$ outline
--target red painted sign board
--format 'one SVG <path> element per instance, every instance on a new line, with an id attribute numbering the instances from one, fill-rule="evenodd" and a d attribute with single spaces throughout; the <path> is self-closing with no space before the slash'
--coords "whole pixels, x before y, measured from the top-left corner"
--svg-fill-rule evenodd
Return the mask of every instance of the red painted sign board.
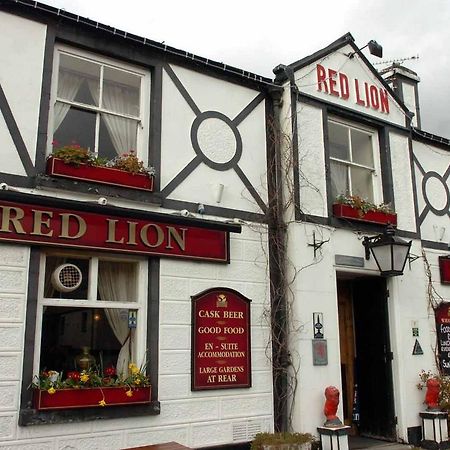
<path id="1" fill-rule="evenodd" d="M 439 256 L 439 257 L 440 279 L 442 284 L 450 284 L 450 257 L 446 256 Z"/>
<path id="2" fill-rule="evenodd" d="M 192 297 L 192 370 L 191 374 L 192 390 L 243 388 L 251 386 L 250 305 L 251 300 L 243 296 L 238 292 L 231 289 L 218 287 L 210 289 Z"/>
<path id="3" fill-rule="evenodd" d="M 450 303 L 442 303 L 439 307 L 435 309 L 436 328 L 438 345 L 438 353 L 439 361 L 442 373 L 446 375 L 450 375 Z"/>
<path id="4" fill-rule="evenodd" d="M 167 223 L 161 221 L 146 220 L 38 205 L 11 202 L 0 200 L 0 241 L 57 246 L 64 247 L 102 250 L 138 254 L 145 254 L 225 262 L 229 262 L 229 232 L 221 230 L 181 224 Z"/>

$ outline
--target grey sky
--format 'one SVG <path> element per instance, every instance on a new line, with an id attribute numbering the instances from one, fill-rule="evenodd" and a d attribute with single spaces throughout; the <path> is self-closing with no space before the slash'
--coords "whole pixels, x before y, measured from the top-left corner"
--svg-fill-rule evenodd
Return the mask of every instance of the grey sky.
<path id="1" fill-rule="evenodd" d="M 365 45 L 372 38 L 382 45 L 384 50 L 383 61 L 419 55 L 419 60 L 406 61 L 404 65 L 417 72 L 420 78 L 419 91 L 423 130 L 450 138 L 450 114 L 447 109 L 450 99 L 450 50 L 444 47 L 450 40 L 450 2 L 446 0 L 326 0 L 315 1 L 295 0 L 274 1 L 258 0 L 229 0 L 222 2 L 211 0 L 49 0 L 43 1 L 48 4 L 133 33 L 209 58 L 266 76 L 273 77 L 272 68 L 280 63 L 289 64 L 325 46 L 347 32 L 351 32 L 359 46 Z M 379 61 L 367 54 L 372 63 Z"/>

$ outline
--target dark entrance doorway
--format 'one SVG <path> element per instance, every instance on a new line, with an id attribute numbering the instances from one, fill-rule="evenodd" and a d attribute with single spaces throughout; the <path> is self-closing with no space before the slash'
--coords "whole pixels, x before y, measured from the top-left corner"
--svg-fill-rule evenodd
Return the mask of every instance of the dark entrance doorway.
<path id="1" fill-rule="evenodd" d="M 389 336 L 386 282 L 384 278 L 368 277 L 351 279 L 337 279 L 339 321 L 342 381 L 343 387 L 342 398 L 345 424 L 353 426 L 354 433 L 359 435 L 390 440 L 395 440 L 395 420 L 392 378 L 392 355 L 389 342 Z M 355 421 L 355 412 L 359 413 L 359 421 Z M 355 410 L 355 394 L 357 398 L 357 410 Z"/>

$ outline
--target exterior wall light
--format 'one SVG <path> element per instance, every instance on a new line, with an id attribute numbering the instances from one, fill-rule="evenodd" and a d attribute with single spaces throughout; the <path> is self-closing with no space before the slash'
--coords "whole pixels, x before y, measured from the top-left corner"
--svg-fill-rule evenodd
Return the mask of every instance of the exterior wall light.
<path id="1" fill-rule="evenodd" d="M 396 236 L 395 235 L 395 230 L 391 224 L 388 224 L 383 234 L 372 237 L 365 237 L 362 243 L 365 248 L 365 256 L 366 260 L 370 260 L 370 252 L 373 256 L 382 276 L 387 277 L 402 275 L 406 262 L 408 259 L 412 241 L 408 242 Z"/>
<path id="2" fill-rule="evenodd" d="M 358 50 L 362 50 L 368 46 L 370 54 L 377 57 L 382 58 L 383 53 L 383 49 L 381 45 L 379 44 L 374 40 L 370 40 L 367 44 Z M 350 59 L 353 58 L 356 53 L 356 51 L 355 51 L 348 54 L 347 55 Z"/>

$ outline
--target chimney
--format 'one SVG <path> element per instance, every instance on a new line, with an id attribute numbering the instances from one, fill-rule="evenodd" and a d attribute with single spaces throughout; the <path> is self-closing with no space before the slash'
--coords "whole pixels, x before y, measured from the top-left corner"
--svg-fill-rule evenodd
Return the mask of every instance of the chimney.
<path id="1" fill-rule="evenodd" d="M 420 130 L 421 126 L 420 109 L 418 91 L 418 84 L 420 79 L 415 72 L 397 63 L 393 63 L 392 65 L 380 71 L 380 74 L 391 87 L 405 105 L 414 115 L 412 119 L 412 125 Z"/>

